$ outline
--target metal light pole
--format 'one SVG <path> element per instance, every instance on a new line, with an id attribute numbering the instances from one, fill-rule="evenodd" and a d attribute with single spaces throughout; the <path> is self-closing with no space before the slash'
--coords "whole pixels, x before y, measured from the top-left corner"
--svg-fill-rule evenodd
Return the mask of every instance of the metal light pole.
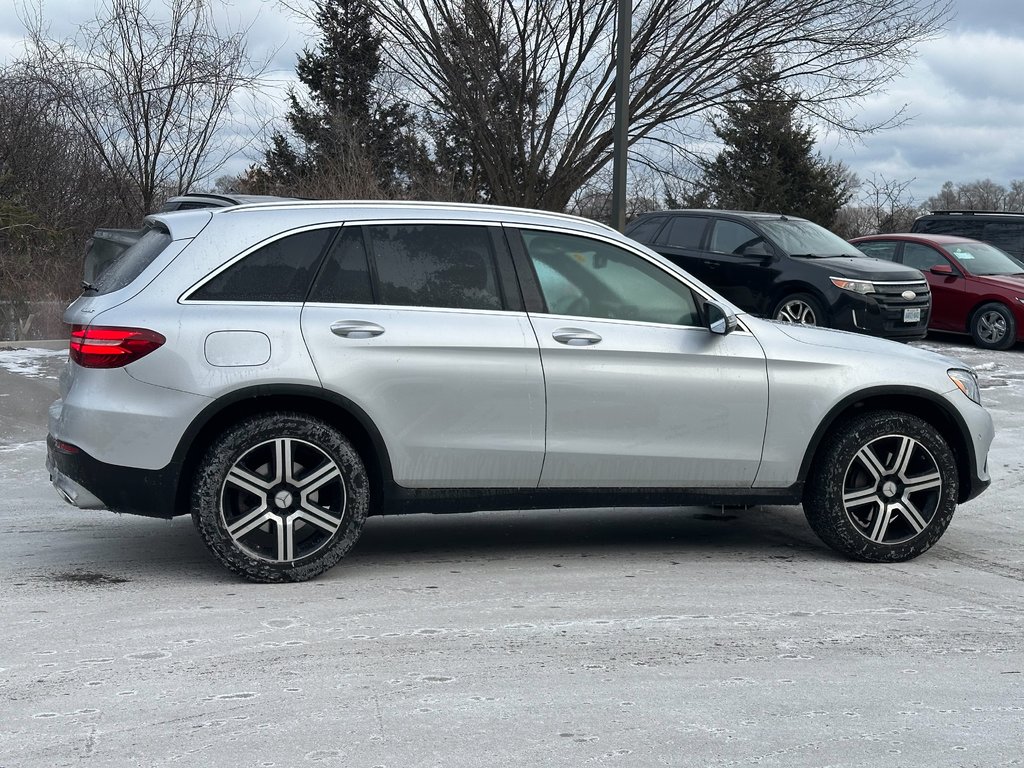
<path id="1" fill-rule="evenodd" d="M 626 191 L 629 109 L 629 82 L 631 35 L 632 0 L 618 0 L 617 19 L 616 86 L 615 107 L 615 123 L 613 137 L 613 181 L 612 204 L 612 225 L 620 232 L 624 230 L 626 222 Z"/>

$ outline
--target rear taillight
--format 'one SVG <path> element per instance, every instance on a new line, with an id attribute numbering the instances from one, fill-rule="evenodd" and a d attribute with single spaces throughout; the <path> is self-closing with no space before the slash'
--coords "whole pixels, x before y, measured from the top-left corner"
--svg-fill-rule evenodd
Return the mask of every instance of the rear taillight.
<path id="1" fill-rule="evenodd" d="M 163 345 L 166 340 L 161 334 L 145 329 L 120 327 L 89 327 L 74 324 L 71 331 L 70 348 L 70 359 L 80 366 L 90 368 L 114 368 L 121 367 L 138 360 Z"/>

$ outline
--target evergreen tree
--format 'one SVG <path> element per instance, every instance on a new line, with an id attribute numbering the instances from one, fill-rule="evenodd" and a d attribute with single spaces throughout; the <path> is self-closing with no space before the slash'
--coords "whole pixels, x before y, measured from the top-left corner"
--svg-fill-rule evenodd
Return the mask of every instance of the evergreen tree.
<path id="1" fill-rule="evenodd" d="M 303 99 L 294 91 L 289 94 L 290 109 L 286 116 L 291 136 L 274 133 L 261 165 L 249 171 L 246 181 L 249 190 L 326 197 L 401 197 L 425 163 L 425 150 L 415 134 L 415 118 L 404 103 L 388 98 L 379 87 L 382 36 L 375 26 L 370 0 L 322 0 L 316 3 L 315 19 L 321 37 L 315 50 L 305 49 L 298 59 L 297 75 L 309 95 Z"/>
<path id="2" fill-rule="evenodd" d="M 841 164 L 827 161 L 814 151 L 814 140 L 810 129 L 800 124 L 796 114 L 800 95 L 789 92 L 778 83 L 774 61 L 769 57 L 761 57 L 739 75 L 740 98 L 724 107 L 724 118 L 713 123 L 715 133 L 726 146 L 713 160 L 702 164 L 704 197 L 724 209 L 776 212 L 805 217 L 825 227 L 831 226 L 839 209 L 850 199 L 847 170 Z"/>

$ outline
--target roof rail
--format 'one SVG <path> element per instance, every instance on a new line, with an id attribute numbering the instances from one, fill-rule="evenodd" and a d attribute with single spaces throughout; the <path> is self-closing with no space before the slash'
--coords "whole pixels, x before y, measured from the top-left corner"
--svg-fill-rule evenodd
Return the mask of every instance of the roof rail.
<path id="1" fill-rule="evenodd" d="M 978 210 L 953 209 L 947 210 L 931 210 L 928 215 L 971 215 L 975 214 L 994 215 L 1016 215 L 1014 216 L 1024 215 L 1024 212 L 1018 211 L 1000 211 Z"/>
<path id="2" fill-rule="evenodd" d="M 278 209 L 327 207 L 334 208 L 358 208 L 437 209 L 462 210 L 484 212 L 497 212 L 539 215 L 595 225 L 613 231 L 617 230 L 599 221 L 565 213 L 515 207 L 473 203 L 460 203 L 435 201 L 353 200 L 283 200 L 274 202 L 256 203 L 247 203 L 217 210 L 220 216 L 252 209 Z"/>

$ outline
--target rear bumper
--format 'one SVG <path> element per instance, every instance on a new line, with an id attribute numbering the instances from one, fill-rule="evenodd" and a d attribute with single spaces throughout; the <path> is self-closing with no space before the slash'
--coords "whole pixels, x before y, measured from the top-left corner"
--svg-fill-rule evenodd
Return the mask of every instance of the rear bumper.
<path id="1" fill-rule="evenodd" d="M 173 464 L 161 470 L 149 470 L 105 464 L 81 450 L 71 453 L 58 449 L 52 435 L 47 435 L 47 468 L 54 487 L 64 500 L 81 509 L 106 509 L 116 512 L 162 518 L 168 518 L 188 512 L 176 510 L 177 484 L 180 468 Z"/>

